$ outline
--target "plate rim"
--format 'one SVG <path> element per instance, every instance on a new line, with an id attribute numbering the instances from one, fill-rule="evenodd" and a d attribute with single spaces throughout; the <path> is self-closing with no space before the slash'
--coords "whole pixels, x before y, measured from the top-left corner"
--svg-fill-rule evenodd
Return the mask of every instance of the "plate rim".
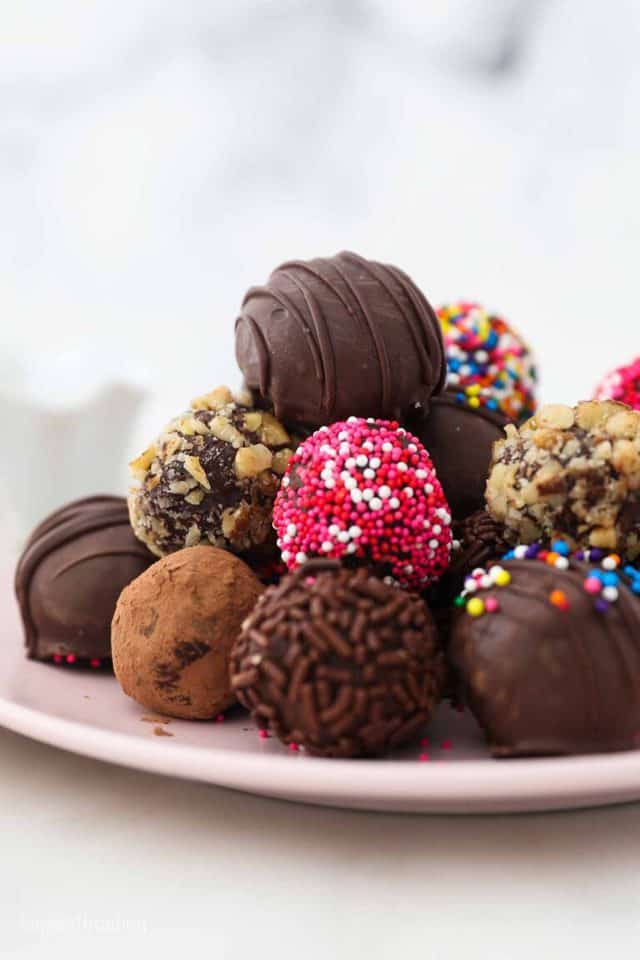
<path id="1" fill-rule="evenodd" d="M 393 760 L 343 760 L 309 757 L 302 754 L 264 755 L 213 746 L 205 747 L 156 740 L 142 740 L 136 735 L 103 729 L 94 725 L 63 718 L 0 697 L 0 726 L 27 737 L 76 754 L 156 774 L 209 783 L 254 794 L 347 808 L 360 808 L 472 814 L 527 810 L 564 809 L 640 800 L 640 751 L 566 757 L 466 760 L 461 762 L 393 764 Z"/>

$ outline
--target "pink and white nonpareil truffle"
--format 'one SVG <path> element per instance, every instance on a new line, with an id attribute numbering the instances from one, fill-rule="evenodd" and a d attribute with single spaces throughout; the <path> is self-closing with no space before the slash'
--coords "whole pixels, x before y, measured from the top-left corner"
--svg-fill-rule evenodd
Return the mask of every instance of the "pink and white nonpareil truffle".
<path id="1" fill-rule="evenodd" d="M 629 364 L 619 367 L 611 371 L 600 381 L 594 393 L 594 399 L 601 400 L 614 400 L 625 404 L 640 411 L 640 355 Z"/>
<path id="2" fill-rule="evenodd" d="M 451 513 L 429 455 L 419 440 L 393 422 L 349 417 L 349 421 L 320 428 L 299 447 L 290 462 L 275 502 L 274 523 L 283 560 L 291 571 L 316 555 L 368 564 L 404 587 L 418 589 L 438 579 L 449 565 L 452 546 Z"/>

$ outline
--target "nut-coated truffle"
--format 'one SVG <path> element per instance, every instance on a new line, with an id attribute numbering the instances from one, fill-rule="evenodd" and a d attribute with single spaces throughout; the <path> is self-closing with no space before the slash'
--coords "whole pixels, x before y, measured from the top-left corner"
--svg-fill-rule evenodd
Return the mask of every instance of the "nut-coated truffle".
<path id="1" fill-rule="evenodd" d="M 58 663 L 82 663 L 97 667 L 111 658 L 110 626 L 120 591 L 151 564 L 155 557 L 134 537 L 130 527 L 125 498 L 109 496 L 94 496 L 72 502 L 51 514 L 32 533 L 18 562 L 15 578 L 15 588 L 24 626 L 27 654 L 30 658 Z"/>
<path id="2" fill-rule="evenodd" d="M 237 402 L 226 387 L 221 387 L 193 401 L 190 410 L 170 422 L 158 439 L 130 465 L 135 483 L 129 497 L 130 518 L 135 533 L 158 557 L 185 547 L 207 544 L 246 554 L 262 550 L 273 554 L 275 547 L 272 526 L 273 502 L 292 450 L 290 435 L 270 413 L 251 408 L 249 396 Z"/>
<path id="3" fill-rule="evenodd" d="M 512 425 L 506 427 L 506 438 L 495 445 L 492 466 L 487 486 L 487 507 L 493 517 L 504 526 L 506 538 L 512 543 L 548 542 L 557 537 L 567 538 L 573 547 L 593 547 L 616 551 L 630 561 L 640 556 L 640 413 L 618 403 L 593 401 L 581 403 L 575 408 L 559 405 L 547 405 L 519 429 Z"/>
<path id="4" fill-rule="evenodd" d="M 428 408 L 431 396 L 441 391 L 447 374 L 442 337 L 436 314 L 418 287 L 400 269 L 363 258 L 345 251 L 333 257 L 284 263 L 272 273 L 266 285 L 248 290 L 236 326 L 236 356 L 247 383 L 285 424 L 304 424 L 318 426 L 355 416 L 401 420 L 412 407 Z"/>
<path id="5" fill-rule="evenodd" d="M 548 552 L 535 545 L 519 547 L 499 565 L 469 576 L 453 629 L 449 653 L 461 682 L 461 692 L 486 735 L 494 755 L 500 757 L 586 753 L 630 749 L 637 745 L 640 714 L 640 571 L 620 568 L 620 557 L 597 550 L 570 556 L 568 542 L 558 540 Z"/>
<path id="6" fill-rule="evenodd" d="M 311 754 L 330 757 L 376 756 L 415 737 L 430 718 L 442 692 L 444 665 L 430 613 L 419 597 L 384 583 L 365 569 L 346 570 L 333 561 L 314 560 L 267 591 L 245 624 L 232 652 L 232 685 L 240 701 L 249 709 L 260 727 L 272 730 L 284 743 L 302 746 Z"/>
<path id="7" fill-rule="evenodd" d="M 229 654 L 243 621 L 252 610 L 264 588 L 242 560 L 227 551 L 201 546 L 178 551 L 157 562 L 127 587 L 120 596 L 112 624 L 112 650 L 115 673 L 123 691 L 147 709 L 186 719 L 207 719 L 215 716 L 235 702 L 229 679 Z"/>

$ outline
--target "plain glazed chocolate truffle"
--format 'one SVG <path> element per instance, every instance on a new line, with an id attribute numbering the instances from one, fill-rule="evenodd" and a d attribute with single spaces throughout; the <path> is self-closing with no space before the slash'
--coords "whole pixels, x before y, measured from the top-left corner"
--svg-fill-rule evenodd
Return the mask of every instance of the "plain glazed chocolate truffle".
<path id="1" fill-rule="evenodd" d="M 549 542 L 558 537 L 569 539 L 572 547 L 592 547 L 615 551 L 631 561 L 640 556 L 640 413 L 618 403 L 593 401 L 579 404 L 576 408 L 559 405 L 547 405 L 519 429 L 512 425 L 507 426 L 505 439 L 495 445 L 486 496 L 489 513 L 505 527 L 505 536 L 512 543 Z"/>
<path id="2" fill-rule="evenodd" d="M 416 285 L 398 268 L 365 259 L 345 251 L 331 258 L 288 262 L 275 269 L 265 286 L 251 288 L 244 298 L 241 314 L 236 323 L 236 356 L 247 383 L 284 423 L 318 426 L 355 416 L 402 420 L 407 412 L 416 406 L 427 409 L 431 396 L 442 390 L 447 373 L 442 338 L 436 314 Z"/>
<path id="3" fill-rule="evenodd" d="M 190 410 L 171 421 L 154 444 L 130 464 L 135 483 L 129 498 L 131 524 L 136 535 L 157 557 L 187 547 L 206 544 L 257 557 L 261 551 L 273 557 L 275 550 L 272 522 L 273 501 L 292 451 L 290 435 L 270 413 L 251 408 L 249 396 L 236 401 L 225 386 L 193 401 Z"/>
<path id="4" fill-rule="evenodd" d="M 110 659 L 110 626 L 118 597 L 122 589 L 145 570 L 155 559 L 134 536 L 130 529 L 126 502 L 122 497 L 94 496 L 70 503 L 50 515 L 31 534 L 16 568 L 15 588 L 24 626 L 27 654 L 31 659 L 70 663 L 87 663 L 95 667 Z"/>
<path id="5" fill-rule="evenodd" d="M 452 513 L 453 520 L 459 522 L 484 507 L 486 485 L 492 458 L 493 445 L 504 437 L 504 429 L 509 421 L 500 413 L 485 406 L 475 407 L 470 405 L 465 397 L 448 388 L 442 395 L 433 399 L 430 411 L 427 416 L 409 424 L 409 428 L 414 432 L 429 452 Z"/>
<path id="6" fill-rule="evenodd" d="M 597 551 L 570 557 L 566 541 L 561 541 L 549 553 L 538 546 L 518 547 L 510 559 L 469 578 L 453 631 L 450 654 L 461 683 L 461 693 L 485 733 L 495 757 L 592 753 L 630 749 L 637 745 L 640 719 L 640 571 L 619 569 L 620 558 Z"/>
<path id="7" fill-rule="evenodd" d="M 112 652 L 116 676 L 124 692 L 149 710 L 187 719 L 207 719 L 218 715 L 235 701 L 229 678 L 229 653 L 243 621 L 252 610 L 263 588 L 246 564 L 227 551 L 205 547 L 194 547 L 177 552 L 156 563 L 127 587 L 120 596 L 112 624 Z"/>
<path id="8" fill-rule="evenodd" d="M 415 737 L 429 720 L 440 697 L 444 678 L 444 665 L 429 610 L 417 595 L 407 594 L 371 575 L 366 569 L 345 570 L 334 561 L 315 560 L 267 591 L 245 624 L 232 652 L 232 686 L 242 704 L 248 708 L 261 728 L 272 730 L 285 744 L 303 746 L 310 754 L 329 757 L 376 756 Z"/>

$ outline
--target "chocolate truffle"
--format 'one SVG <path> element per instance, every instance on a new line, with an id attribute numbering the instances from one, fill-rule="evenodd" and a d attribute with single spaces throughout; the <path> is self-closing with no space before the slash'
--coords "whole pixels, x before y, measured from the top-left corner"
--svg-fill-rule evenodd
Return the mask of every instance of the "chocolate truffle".
<path id="1" fill-rule="evenodd" d="M 548 542 L 557 537 L 567 537 L 573 547 L 594 547 L 616 551 L 630 561 L 640 556 L 640 414 L 621 404 L 593 401 L 579 404 L 575 409 L 561 405 L 548 405 L 519 429 L 512 425 L 506 427 L 506 438 L 495 445 L 492 466 L 487 486 L 487 506 L 493 517 L 504 525 L 506 538 L 512 543 Z"/>
<path id="2" fill-rule="evenodd" d="M 549 553 L 538 546 L 520 547 L 507 559 L 487 571 L 478 571 L 468 580 L 453 630 L 450 655 L 461 681 L 462 694 L 485 733 L 495 757 L 585 753 L 630 749 L 637 745 L 640 718 L 640 571 L 619 569 L 620 558 L 597 551 L 570 556 L 567 541 L 559 541 Z"/>
<path id="3" fill-rule="evenodd" d="M 373 576 L 366 569 L 350 570 L 340 568 L 335 561 L 315 560 L 267 591 L 245 624 L 232 652 L 232 687 L 262 729 L 271 729 L 284 743 L 303 747 L 311 754 L 328 757 L 376 756 L 413 738 L 429 720 L 442 692 L 444 666 L 429 611 L 418 596 L 405 593 Z"/>
<path id="4" fill-rule="evenodd" d="M 424 597 L 434 617 L 444 644 L 448 643 L 453 614 L 453 603 L 463 588 L 465 579 L 475 569 L 486 566 L 490 561 L 497 561 L 509 551 L 510 546 L 504 538 L 503 528 L 484 509 L 466 518 L 463 522 L 452 524 L 453 546 L 450 565 L 440 579 L 425 592 Z"/>
<path id="5" fill-rule="evenodd" d="M 442 326 L 448 370 L 448 386 L 455 391 L 461 402 L 467 402 L 473 407 L 499 411 L 510 420 L 522 422 L 534 414 L 536 403 L 535 397 L 537 374 L 532 354 L 526 343 L 507 321 L 497 315 L 489 313 L 475 302 L 458 302 L 443 306 L 438 311 L 438 317 Z"/>
<path id="6" fill-rule="evenodd" d="M 640 356 L 634 359 L 631 363 L 614 369 L 603 378 L 596 388 L 594 398 L 598 400 L 614 400 L 625 404 L 636 410 L 640 410 Z"/>
<path id="7" fill-rule="evenodd" d="M 284 423 L 318 426 L 355 416 L 402 420 L 405 414 L 416 405 L 427 410 L 431 396 L 441 391 L 445 381 L 446 368 L 442 338 L 435 312 L 411 279 L 398 268 L 365 259 L 345 251 L 331 258 L 288 262 L 275 269 L 265 286 L 251 288 L 244 298 L 241 314 L 236 323 L 236 356 L 247 383 Z"/>
<path id="8" fill-rule="evenodd" d="M 229 653 L 243 621 L 254 607 L 263 587 L 244 562 L 229 552 L 209 547 L 193 547 L 177 552 L 159 561 L 129 585 L 120 596 L 112 624 L 112 645 L 114 669 L 123 691 L 147 709 L 186 719 L 207 719 L 218 715 L 236 701 L 229 680 Z"/>
<path id="9" fill-rule="evenodd" d="M 284 561 L 291 571 L 313 556 L 344 558 L 353 565 L 363 563 L 405 587 L 420 588 L 440 576 L 449 564 L 451 550 L 450 511 L 429 456 L 417 439 L 393 422 L 353 418 L 321 428 L 300 446 L 290 461 L 274 506 L 274 524 Z"/>
<path id="10" fill-rule="evenodd" d="M 454 391 L 448 389 L 441 395 L 433 399 L 431 408 L 427 416 L 414 422 L 410 420 L 409 427 L 421 441 L 429 452 L 455 521 L 459 522 L 484 507 L 486 485 L 492 458 L 493 444 L 504 437 L 504 429 L 509 421 L 500 412 L 487 408 L 470 406 L 465 398 L 460 399 Z"/>
<path id="11" fill-rule="evenodd" d="M 27 654 L 30 658 L 57 662 L 86 662 L 98 667 L 105 660 L 110 660 L 110 625 L 118 597 L 122 589 L 150 565 L 154 558 L 133 535 L 130 529 L 126 501 L 121 497 L 94 496 L 70 503 L 50 515 L 32 533 L 18 563 L 15 578 L 16 593 L 24 625 Z"/>
<path id="12" fill-rule="evenodd" d="M 137 484 L 131 490 L 129 501 L 131 522 L 136 536 L 158 556 L 201 543 L 253 555 L 262 550 L 273 555 L 275 547 L 272 525 L 273 501 L 292 451 L 290 435 L 270 413 L 253 409 L 248 397 L 236 401 L 225 386 L 193 401 L 190 410 L 171 421 L 154 444 L 130 465 Z"/>

